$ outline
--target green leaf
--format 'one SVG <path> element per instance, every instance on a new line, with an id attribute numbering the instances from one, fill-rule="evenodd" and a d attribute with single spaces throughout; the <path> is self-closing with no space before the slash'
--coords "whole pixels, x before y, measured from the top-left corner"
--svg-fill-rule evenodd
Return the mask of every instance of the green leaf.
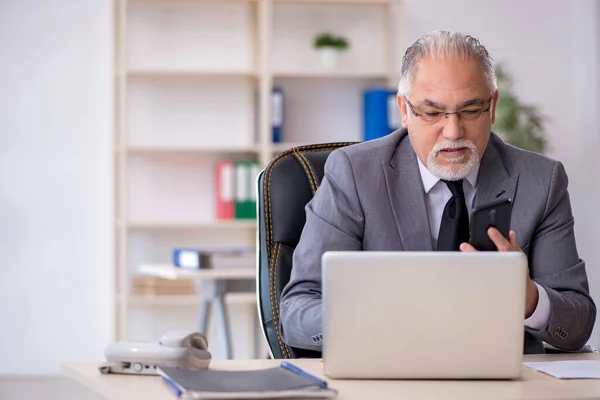
<path id="1" fill-rule="evenodd" d="M 340 36 L 340 37 L 336 36 L 329 32 L 325 32 L 316 36 L 312 43 L 315 48 L 331 47 L 335 48 L 339 50 L 346 50 L 349 46 L 348 40 Z"/>
<path id="2" fill-rule="evenodd" d="M 536 106 L 522 103 L 512 89 L 513 83 L 513 79 L 504 67 L 499 64 L 495 68 L 498 85 L 499 95 L 496 107 L 496 120 L 494 124 L 494 130 L 503 137 L 506 142 L 523 149 L 532 151 L 542 153 L 546 150 L 547 144 L 544 125 L 547 119 L 539 110 Z"/>

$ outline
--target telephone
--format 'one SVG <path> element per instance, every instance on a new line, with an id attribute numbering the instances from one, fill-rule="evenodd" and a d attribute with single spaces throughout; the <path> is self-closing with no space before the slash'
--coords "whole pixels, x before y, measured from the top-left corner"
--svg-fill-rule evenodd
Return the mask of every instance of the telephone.
<path id="1" fill-rule="evenodd" d="M 106 362 L 99 367 L 100 372 L 104 374 L 110 373 L 140 375 L 157 375 L 156 366 L 165 366 L 178 367 L 184 369 L 208 369 L 212 357 L 209 351 L 206 337 L 199 333 L 193 333 L 178 331 L 173 331 L 163 335 L 158 343 L 152 342 L 129 342 L 123 341 L 110 344 L 105 350 Z"/>

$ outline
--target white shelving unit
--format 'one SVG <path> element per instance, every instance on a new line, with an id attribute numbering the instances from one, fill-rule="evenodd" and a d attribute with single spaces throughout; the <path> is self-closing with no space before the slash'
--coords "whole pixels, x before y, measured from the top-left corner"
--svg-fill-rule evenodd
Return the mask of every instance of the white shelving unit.
<path id="1" fill-rule="evenodd" d="M 146 334 L 145 325 L 156 308 L 194 306 L 194 296 L 136 296 L 131 294 L 131 277 L 140 265 L 169 263 L 173 247 L 256 245 L 255 221 L 215 221 L 214 168 L 219 160 L 258 161 L 263 167 L 278 153 L 296 145 L 336 141 L 360 141 L 362 136 L 362 92 L 371 86 L 396 86 L 401 54 L 401 3 L 395 0 L 114 0 L 116 4 L 115 123 L 116 206 L 115 225 L 117 241 L 115 306 L 117 310 L 116 339 L 137 338 Z M 318 55 L 312 48 L 313 37 L 325 30 L 346 36 L 351 47 L 343 54 L 339 68 L 330 70 L 320 66 Z M 285 97 L 285 114 L 283 142 L 273 144 L 271 126 L 271 89 L 281 87 Z M 249 303 L 249 295 L 233 295 L 233 304 Z M 147 313 L 139 319 L 135 313 Z"/>
<path id="2" fill-rule="evenodd" d="M 158 296 L 134 295 L 126 298 L 120 297 L 118 302 L 126 302 L 130 306 L 144 306 L 167 307 L 177 306 L 197 308 L 199 305 L 198 297 L 194 295 L 172 295 Z M 256 303 L 256 296 L 252 293 L 232 293 L 227 295 L 226 302 L 230 305 L 234 305 L 238 304 L 245 305 L 252 305 Z"/>

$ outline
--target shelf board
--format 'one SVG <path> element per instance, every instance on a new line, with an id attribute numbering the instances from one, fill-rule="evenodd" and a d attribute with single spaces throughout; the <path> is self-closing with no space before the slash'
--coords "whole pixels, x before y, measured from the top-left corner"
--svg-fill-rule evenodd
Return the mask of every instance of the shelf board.
<path id="1" fill-rule="evenodd" d="M 385 71 L 351 71 L 329 70 L 281 70 L 279 71 L 274 71 L 273 74 L 274 78 L 327 78 L 350 79 L 387 79 L 389 74 Z"/>
<path id="2" fill-rule="evenodd" d="M 153 146 L 133 145 L 125 148 L 128 153 L 137 154 L 157 154 L 180 153 L 238 153 L 236 154 L 245 153 L 260 153 L 260 146 L 256 145 L 236 147 L 213 147 L 183 146 Z M 123 150 L 123 147 L 118 148 Z"/>
<path id="3" fill-rule="evenodd" d="M 244 3 L 252 3 L 260 1 L 261 0 L 218 0 L 224 2 L 237 3 L 235 2 Z M 195 2 L 193 3 L 201 2 L 206 0 L 179 0 L 177 1 L 182 2 Z M 151 2 L 162 2 L 165 0 L 140 0 L 138 1 Z M 214 1 L 212 0 L 207 0 L 206 1 Z"/>
<path id="4" fill-rule="evenodd" d="M 180 279 L 197 279 L 202 280 L 206 279 L 213 280 L 217 279 L 222 280 L 226 280 L 230 279 L 237 280 L 251 280 L 256 278 L 256 268 L 245 267 L 243 268 L 224 268 L 202 269 L 184 269 L 176 267 L 170 264 L 142 264 L 138 269 L 138 273 L 165 279 L 175 280 Z"/>
<path id="5" fill-rule="evenodd" d="M 129 222 L 126 224 L 120 222 L 119 226 L 125 226 L 130 229 L 145 230 L 176 230 L 180 229 L 184 230 L 217 229 L 256 229 L 256 220 L 232 220 L 228 221 L 184 222 L 151 222 L 139 221 Z"/>
<path id="6" fill-rule="evenodd" d="M 125 302 L 129 305 L 134 306 L 186 306 L 195 307 L 199 306 L 201 300 L 199 295 L 131 295 L 126 297 L 122 296 L 118 297 L 118 301 Z M 255 305 L 257 300 L 256 297 L 256 293 L 250 292 L 246 293 L 227 293 L 224 300 L 229 304 L 240 304 Z"/>
<path id="7" fill-rule="evenodd" d="M 275 3 L 288 3 L 305 4 L 303 3 L 312 4 L 327 4 L 364 5 L 388 5 L 393 3 L 397 0 L 275 0 Z"/>
<path id="8" fill-rule="evenodd" d="M 250 77 L 254 78 L 258 76 L 258 73 L 254 70 L 232 69 L 186 69 L 164 68 L 132 68 L 127 70 L 126 69 L 126 74 L 131 77 L 182 77 Z"/>

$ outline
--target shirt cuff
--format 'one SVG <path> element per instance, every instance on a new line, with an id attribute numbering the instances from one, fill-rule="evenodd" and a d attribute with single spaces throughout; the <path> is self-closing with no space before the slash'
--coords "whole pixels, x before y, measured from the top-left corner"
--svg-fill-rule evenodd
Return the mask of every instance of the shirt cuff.
<path id="1" fill-rule="evenodd" d="M 535 282 L 538 290 L 538 302 L 535 310 L 531 316 L 525 320 L 525 326 L 534 330 L 541 330 L 545 328 L 549 322 L 551 310 L 549 297 L 545 288 Z"/>

